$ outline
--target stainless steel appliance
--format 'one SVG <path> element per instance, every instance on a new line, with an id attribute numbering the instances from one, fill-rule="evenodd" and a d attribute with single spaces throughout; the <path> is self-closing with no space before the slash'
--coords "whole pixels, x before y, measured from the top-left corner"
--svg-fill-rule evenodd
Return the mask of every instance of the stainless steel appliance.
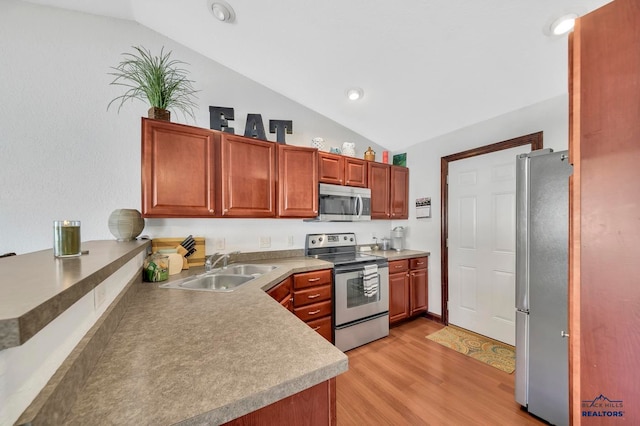
<path id="1" fill-rule="evenodd" d="M 305 250 L 307 255 L 334 263 L 333 276 L 334 285 L 333 296 L 333 320 L 335 346 L 343 352 L 389 335 L 389 303 L 388 260 L 383 257 L 357 252 L 355 233 L 336 233 L 334 234 L 309 234 L 306 238 Z"/>
<path id="2" fill-rule="evenodd" d="M 391 232 L 391 247 L 397 251 L 402 251 L 404 248 L 405 233 L 407 228 L 399 226 L 394 228 Z"/>
<path id="3" fill-rule="evenodd" d="M 365 188 L 325 184 L 319 184 L 319 214 L 317 218 L 312 220 L 323 221 L 367 221 L 371 220 L 371 189 Z"/>
<path id="4" fill-rule="evenodd" d="M 567 151 L 557 152 L 547 149 L 517 156 L 516 195 L 516 356 L 515 399 L 531 413 L 555 425 L 569 425 L 568 354 L 568 226 L 569 191 L 568 180 L 573 168 L 568 162 Z"/>

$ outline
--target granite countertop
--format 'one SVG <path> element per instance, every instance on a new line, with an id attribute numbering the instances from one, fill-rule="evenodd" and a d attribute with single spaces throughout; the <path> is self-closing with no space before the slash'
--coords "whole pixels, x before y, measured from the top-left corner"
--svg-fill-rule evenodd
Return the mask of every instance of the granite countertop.
<path id="1" fill-rule="evenodd" d="M 262 261 L 239 257 L 238 263 L 267 263 L 279 267 L 228 293 L 159 288 L 162 283 L 133 283 L 135 287 L 120 321 L 65 419 L 64 424 L 177 424 L 186 425 L 219 424 L 236 418 L 337 376 L 348 369 L 349 358 L 264 292 L 292 274 L 334 267 L 331 263 L 302 256 L 268 259 L 265 251 Z M 49 251 L 34 253 L 35 258 L 17 257 L 22 279 L 32 269 L 30 261 L 42 261 L 45 269 L 36 273 L 30 284 L 43 291 L 31 297 L 21 294 L 14 296 L 14 301 L 24 298 L 26 302 L 18 309 L 10 311 L 0 304 L 1 319 L 8 317 L 25 317 L 29 304 L 36 305 L 32 310 L 52 319 L 59 314 L 51 313 L 50 303 L 67 300 L 65 289 L 70 287 L 74 302 L 147 246 L 149 241 L 125 243 L 100 241 L 83 243 L 83 249 L 90 249 L 90 255 L 82 257 L 64 264 L 65 274 L 56 274 L 60 264 Z M 370 253 L 393 260 L 426 256 L 427 252 L 406 250 L 400 251 L 374 251 Z M 203 271 L 203 267 L 192 268 L 170 278 L 171 282 Z M 46 280 L 44 276 L 47 272 L 57 278 Z"/>
<path id="2" fill-rule="evenodd" d="M 51 249 L 0 259 L 0 275 L 2 282 L 0 289 L 0 350 L 21 345 L 52 321 L 74 303 L 84 296 L 106 278 L 151 244 L 150 241 L 139 240 L 128 242 L 113 241 L 92 241 L 82 242 L 82 249 L 90 252 L 79 257 L 63 258 L 55 258 Z"/>
<path id="3" fill-rule="evenodd" d="M 71 410 L 64 424 L 180 424 L 184 425 L 217 424 L 236 418 L 334 377 L 347 370 L 349 358 L 264 292 L 293 273 L 330 268 L 332 263 L 301 257 L 266 262 L 280 267 L 228 293 L 220 293 L 159 288 L 160 283 L 140 283 L 137 292 L 103 354 Z M 185 275 L 202 272 L 202 268 L 192 268 L 171 279 L 178 279 Z"/>

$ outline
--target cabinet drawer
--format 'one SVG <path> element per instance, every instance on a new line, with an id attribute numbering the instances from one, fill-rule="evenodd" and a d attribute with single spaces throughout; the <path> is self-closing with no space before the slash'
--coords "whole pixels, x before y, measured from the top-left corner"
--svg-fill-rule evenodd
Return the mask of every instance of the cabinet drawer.
<path id="1" fill-rule="evenodd" d="M 324 337 L 330 342 L 333 343 L 332 338 L 332 320 L 331 316 L 327 316 L 316 320 L 308 321 L 307 325 Z"/>
<path id="2" fill-rule="evenodd" d="M 267 291 L 267 294 L 277 301 L 280 302 L 286 297 L 290 295 L 292 287 L 292 278 L 288 276 L 288 278 L 281 282 Z"/>
<path id="3" fill-rule="evenodd" d="M 421 258 L 416 258 L 410 259 L 410 269 L 423 269 L 428 267 L 428 258 L 426 257 L 419 257 Z"/>
<path id="4" fill-rule="evenodd" d="M 332 283 L 332 272 L 330 268 L 326 270 L 315 271 L 304 273 L 296 274 L 294 277 L 294 289 L 298 290 L 304 288 L 323 285 Z"/>
<path id="5" fill-rule="evenodd" d="M 409 267 L 409 262 L 408 258 L 403 260 L 398 260 L 389 262 L 389 274 L 391 274 L 408 271 Z"/>
<path id="6" fill-rule="evenodd" d="M 298 307 L 331 299 L 332 293 L 332 286 L 329 284 L 321 286 L 316 287 L 312 287 L 302 290 L 296 290 L 294 293 L 294 306 Z"/>
<path id="7" fill-rule="evenodd" d="M 301 307 L 294 308 L 294 312 L 297 317 L 304 321 L 307 321 L 326 316 L 331 315 L 332 311 L 332 306 L 330 300 L 321 302 L 308 305 Z"/>

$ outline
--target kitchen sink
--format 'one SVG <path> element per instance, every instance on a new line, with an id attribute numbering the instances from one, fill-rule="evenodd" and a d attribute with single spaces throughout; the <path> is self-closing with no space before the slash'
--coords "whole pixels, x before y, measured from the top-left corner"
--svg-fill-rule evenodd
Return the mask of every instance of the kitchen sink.
<path id="1" fill-rule="evenodd" d="M 269 272 L 277 268 L 277 266 L 270 265 L 252 264 L 236 264 L 228 266 L 226 269 L 224 269 L 219 272 L 226 274 L 251 275 L 261 275 L 265 273 Z"/>
<path id="2" fill-rule="evenodd" d="M 181 280 L 160 285 L 161 288 L 174 288 L 190 290 L 210 291 L 217 292 L 229 292 L 233 291 L 242 285 L 250 281 L 267 272 L 274 270 L 278 266 L 267 265 L 245 264 L 235 264 L 230 266 L 225 269 L 220 269 L 210 272 L 185 278 Z"/>

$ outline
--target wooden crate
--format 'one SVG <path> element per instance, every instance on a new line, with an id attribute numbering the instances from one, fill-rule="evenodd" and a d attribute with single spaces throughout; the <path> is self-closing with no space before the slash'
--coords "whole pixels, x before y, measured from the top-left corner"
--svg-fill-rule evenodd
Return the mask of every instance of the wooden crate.
<path id="1" fill-rule="evenodd" d="M 206 252 L 205 247 L 205 239 L 202 237 L 193 237 L 196 243 L 195 248 L 197 249 L 193 254 L 186 258 L 189 266 L 203 266 L 205 262 L 205 256 Z M 182 238 L 154 238 L 152 241 L 152 252 L 155 252 L 161 249 L 176 248 L 186 237 Z"/>

